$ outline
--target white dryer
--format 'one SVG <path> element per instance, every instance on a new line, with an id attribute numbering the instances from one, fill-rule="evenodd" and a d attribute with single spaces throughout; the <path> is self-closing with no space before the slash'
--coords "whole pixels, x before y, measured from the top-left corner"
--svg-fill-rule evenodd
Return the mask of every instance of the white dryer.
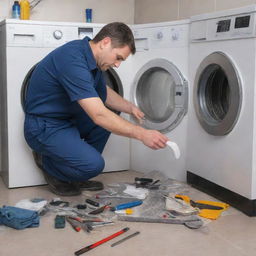
<path id="1" fill-rule="evenodd" d="M 131 90 L 131 99 L 145 114 L 145 120 L 143 126 L 149 129 L 155 129 L 164 133 L 180 147 L 181 157 L 177 161 L 169 147 L 159 150 L 152 150 L 140 142 L 135 140 L 131 140 L 131 169 L 146 172 L 157 170 L 163 172 L 169 177 L 184 181 L 186 176 L 185 166 L 186 154 L 187 119 L 188 95 L 188 84 L 187 80 L 188 74 L 188 38 L 189 20 L 180 21 L 139 25 L 133 27 L 137 52 L 133 58 L 133 68 L 135 75 Z"/>
<path id="2" fill-rule="evenodd" d="M 1 174 L 5 183 L 9 188 L 45 184 L 45 180 L 35 164 L 31 152 L 24 139 L 23 130 L 24 113 L 22 107 L 22 101 L 25 97 L 26 85 L 29 78 L 29 70 L 35 65 L 45 56 L 51 51 L 57 47 L 69 41 L 87 36 L 91 38 L 100 30 L 103 24 L 70 23 L 60 22 L 21 21 L 17 20 L 5 20 L 0 23 L 1 52 L 0 56 L 1 66 L 0 72 L 1 104 L 0 112 L 1 116 Z M 129 169 L 129 140 L 112 134 L 103 154 L 106 161 L 106 166 L 105 171 L 110 171 L 125 170 Z M 121 81 L 129 74 L 120 71 L 124 77 L 120 77 L 114 70 L 107 72 L 106 77 L 110 85 L 121 94 L 125 92 Z"/>
<path id="3" fill-rule="evenodd" d="M 255 123 L 256 113 L 255 109 L 256 99 L 255 81 L 256 69 L 256 5 L 242 8 L 195 16 L 191 18 L 189 67 L 191 84 L 193 88 L 190 99 L 191 106 L 188 113 L 189 122 L 188 137 L 188 144 L 187 177 L 189 183 L 231 204 L 249 215 L 256 215 L 256 162 Z"/>

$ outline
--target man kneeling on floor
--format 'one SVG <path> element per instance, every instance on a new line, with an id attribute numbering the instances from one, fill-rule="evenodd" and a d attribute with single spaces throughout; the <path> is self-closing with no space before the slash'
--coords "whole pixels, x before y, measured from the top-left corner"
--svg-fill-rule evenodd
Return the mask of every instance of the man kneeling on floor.
<path id="1" fill-rule="evenodd" d="M 127 121 L 106 107 L 133 115 L 140 123 L 144 116 L 143 112 L 130 102 L 124 99 L 106 85 L 102 72 L 111 67 L 118 67 L 128 56 L 136 51 L 132 32 L 128 26 L 119 22 L 114 22 L 103 27 L 92 41 L 87 36 L 82 40 L 74 40 L 54 50 L 38 63 L 32 74 L 27 91 L 25 106 L 26 114 L 24 128 L 25 138 L 28 144 L 33 150 L 35 161 L 42 171 L 51 191 L 58 195 L 65 196 L 80 195 L 81 189 L 94 190 L 103 189 L 103 183 L 96 181 L 88 180 L 100 174 L 104 168 L 104 160 L 101 154 L 111 132 L 119 135 L 137 139 L 152 149 L 165 148 L 168 138 L 156 130 L 148 130 Z"/>

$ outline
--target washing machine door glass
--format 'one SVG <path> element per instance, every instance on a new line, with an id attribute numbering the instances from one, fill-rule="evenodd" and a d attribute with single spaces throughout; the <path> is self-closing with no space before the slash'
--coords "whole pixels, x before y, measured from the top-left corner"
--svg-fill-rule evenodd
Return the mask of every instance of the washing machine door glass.
<path id="1" fill-rule="evenodd" d="M 119 77 L 115 70 L 112 68 L 111 68 L 106 71 L 103 74 L 107 85 L 111 88 L 121 96 L 123 97 L 123 86 Z M 21 102 L 23 110 L 24 110 L 24 106 L 29 82 L 32 74 L 37 64 L 30 69 L 25 78 L 22 85 L 21 92 Z M 119 114 L 121 113 L 114 111 L 115 112 Z"/>
<path id="2" fill-rule="evenodd" d="M 175 128 L 181 121 L 187 112 L 188 98 L 188 90 L 186 81 L 174 64 L 164 59 L 154 59 L 145 64 L 137 73 L 132 90 L 132 96 L 135 103 L 144 113 L 145 115 L 144 127 L 161 131 L 162 132 L 168 132 Z"/>
<path id="3" fill-rule="evenodd" d="M 214 52 L 205 58 L 200 65 L 196 74 L 194 92 L 194 103 L 197 116 L 202 127 L 210 134 L 218 136 L 229 134 L 234 127 L 238 119 L 241 107 L 242 99 L 242 92 L 241 85 L 238 73 L 230 58 L 221 52 Z"/>

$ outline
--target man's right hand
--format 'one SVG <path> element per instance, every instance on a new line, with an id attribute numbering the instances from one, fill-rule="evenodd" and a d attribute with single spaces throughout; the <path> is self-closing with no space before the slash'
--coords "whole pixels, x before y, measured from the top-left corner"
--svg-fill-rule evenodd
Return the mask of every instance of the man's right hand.
<path id="1" fill-rule="evenodd" d="M 114 113 L 106 108 L 100 98 L 95 97 L 93 98 L 88 98 L 79 100 L 78 102 L 87 114 L 88 114 L 95 124 L 100 126 L 111 132 L 115 133 L 115 134 L 137 139 L 143 142 L 147 146 L 153 149 L 160 149 L 165 147 L 166 143 L 169 139 L 158 131 L 154 130 L 149 130 L 142 127 L 138 125 L 133 124 L 119 116 Z"/>
<path id="2" fill-rule="evenodd" d="M 145 130 L 143 133 L 141 140 L 144 144 L 145 145 L 151 148 L 151 149 L 155 149 L 155 150 L 159 149 L 167 147 L 166 146 L 166 142 L 169 140 L 168 137 L 167 137 L 158 131 L 154 130 Z"/>

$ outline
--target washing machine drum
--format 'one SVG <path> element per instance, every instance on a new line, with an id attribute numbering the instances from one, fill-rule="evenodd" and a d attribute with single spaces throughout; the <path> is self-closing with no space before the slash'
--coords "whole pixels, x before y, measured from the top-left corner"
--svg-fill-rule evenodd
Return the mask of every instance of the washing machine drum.
<path id="1" fill-rule="evenodd" d="M 115 70 L 113 68 L 109 68 L 108 70 L 103 73 L 106 83 L 106 84 L 121 96 L 123 97 L 123 86 L 119 77 Z M 25 78 L 22 85 L 21 94 L 21 103 L 24 111 L 24 107 L 29 81 L 34 70 L 37 64 L 30 69 Z M 121 113 L 113 110 L 111 110 L 118 114 L 120 114 Z"/>
<path id="2" fill-rule="evenodd" d="M 134 102 L 145 114 L 145 120 L 143 124 L 144 127 L 150 129 L 158 130 L 164 133 L 172 130 L 178 126 L 187 112 L 188 102 L 188 86 L 186 81 L 181 73 L 174 64 L 164 59 L 154 59 L 145 64 L 137 73 L 135 79 L 133 86 L 132 95 Z"/>
<path id="3" fill-rule="evenodd" d="M 207 133 L 218 136 L 222 136 L 230 133 L 235 126 L 239 116 L 242 102 L 242 92 L 240 79 L 237 71 L 230 58 L 222 52 L 214 52 L 205 58 L 200 65 L 195 78 L 194 97 L 194 104 L 197 117 L 201 125 Z"/>

